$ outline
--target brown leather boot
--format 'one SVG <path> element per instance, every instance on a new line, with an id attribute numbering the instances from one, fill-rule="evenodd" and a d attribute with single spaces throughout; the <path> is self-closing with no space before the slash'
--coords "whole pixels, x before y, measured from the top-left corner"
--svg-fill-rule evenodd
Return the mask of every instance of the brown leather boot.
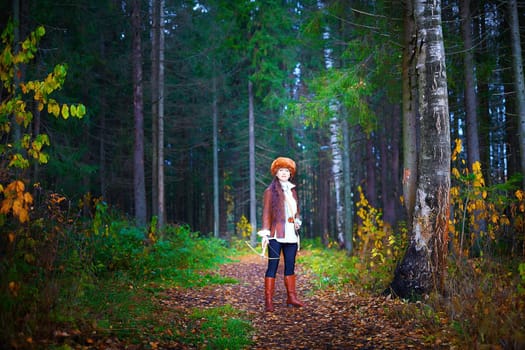
<path id="1" fill-rule="evenodd" d="M 297 299 L 296 288 L 296 276 L 294 275 L 290 275 L 288 276 L 284 276 L 285 285 L 287 290 L 287 306 L 303 307 L 304 303 Z"/>
<path id="2" fill-rule="evenodd" d="M 265 311 L 268 312 L 272 312 L 274 311 L 273 300 L 272 300 L 274 292 L 275 286 L 275 278 L 271 277 L 265 277 Z"/>

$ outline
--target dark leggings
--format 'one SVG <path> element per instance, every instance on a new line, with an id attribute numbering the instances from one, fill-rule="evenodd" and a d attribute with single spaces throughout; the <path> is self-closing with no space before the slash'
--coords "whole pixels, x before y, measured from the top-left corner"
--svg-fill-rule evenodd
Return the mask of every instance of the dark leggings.
<path id="1" fill-rule="evenodd" d="M 295 260 L 298 247 L 297 243 L 280 243 L 275 239 L 270 239 L 268 247 L 268 267 L 266 272 L 265 277 L 271 277 L 275 278 L 279 263 L 281 250 L 282 250 L 284 258 L 284 262 L 285 266 L 284 273 L 285 276 L 294 275 L 295 264 Z"/>

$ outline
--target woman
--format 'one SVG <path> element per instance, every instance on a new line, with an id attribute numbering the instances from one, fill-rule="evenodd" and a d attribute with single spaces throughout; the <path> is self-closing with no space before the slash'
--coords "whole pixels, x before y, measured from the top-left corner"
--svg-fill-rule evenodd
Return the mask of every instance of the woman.
<path id="1" fill-rule="evenodd" d="M 280 259 L 281 251 L 283 254 L 285 267 L 284 272 L 284 280 L 287 291 L 287 306 L 301 307 L 305 305 L 297 297 L 296 293 L 295 260 L 299 245 L 299 238 L 297 230 L 301 227 L 296 189 L 294 184 L 289 181 L 296 174 L 296 164 L 291 158 L 279 157 L 272 162 L 270 169 L 273 180 L 264 193 L 262 223 L 262 228 L 257 234 L 262 237 L 263 248 L 268 247 L 268 265 L 265 277 L 265 311 L 274 312 L 273 297 L 275 286 L 275 278 Z"/>

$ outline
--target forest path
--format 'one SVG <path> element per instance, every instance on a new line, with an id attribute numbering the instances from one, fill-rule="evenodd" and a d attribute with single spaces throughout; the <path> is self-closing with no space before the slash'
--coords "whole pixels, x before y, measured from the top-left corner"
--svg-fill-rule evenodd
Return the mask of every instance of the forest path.
<path id="1" fill-rule="evenodd" d="M 425 340 L 426 335 L 422 329 L 418 328 L 413 320 L 399 321 L 388 317 L 388 313 L 400 308 L 400 302 L 382 297 L 367 297 L 359 296 L 350 291 L 314 291 L 311 278 L 304 274 L 300 264 L 296 268 L 298 298 L 307 304 L 305 308 L 292 308 L 286 306 L 286 292 L 282 275 L 282 261 L 279 268 L 274 299 L 275 312 L 271 313 L 264 312 L 264 274 L 266 267 L 266 261 L 255 254 L 236 258 L 236 262 L 222 265 L 219 272 L 221 276 L 236 278 L 240 282 L 236 284 L 213 285 L 199 289 L 173 289 L 168 291 L 165 306 L 185 311 L 195 308 L 209 308 L 230 305 L 236 309 L 246 312 L 255 329 L 252 349 L 440 349 L 451 348 L 441 340 L 431 346 Z M 197 343 L 194 348 L 200 348 Z"/>

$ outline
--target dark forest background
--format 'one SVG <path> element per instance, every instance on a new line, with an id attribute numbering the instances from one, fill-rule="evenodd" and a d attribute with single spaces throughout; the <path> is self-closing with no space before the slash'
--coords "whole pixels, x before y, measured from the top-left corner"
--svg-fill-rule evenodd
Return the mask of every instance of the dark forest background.
<path id="1" fill-rule="evenodd" d="M 292 111 L 294 103 L 314 93 L 322 95 L 319 77 L 327 73 L 327 60 L 340 75 L 356 71 L 368 88 L 359 97 L 366 105 L 366 110 L 349 114 L 348 129 L 351 134 L 348 145 L 353 194 L 360 185 L 371 204 L 382 209 L 384 220 L 393 226 L 406 218 L 402 203 L 402 66 L 403 32 L 402 3 L 395 1 L 328 1 L 320 8 L 317 1 L 165 1 L 165 189 L 167 222 L 187 224 L 201 233 L 213 233 L 213 104 L 215 99 L 218 112 L 219 231 L 221 236 L 233 235 L 242 216 L 250 218 L 249 203 L 248 80 L 253 82 L 254 90 L 256 191 L 258 204 L 263 189 L 269 182 L 269 165 L 276 156 L 283 155 L 296 159 L 304 220 L 304 234 L 309 237 L 326 235 L 336 240 L 335 204 L 331 166 L 329 121 L 321 112 L 309 111 L 298 118 Z M 37 26 L 44 25 L 46 30 L 33 64 L 23 72 L 27 79 L 44 76 L 56 64 L 67 63 L 68 75 L 58 99 L 84 103 L 87 111 L 85 118 L 66 121 L 42 114 L 40 129 L 48 133 L 51 139 L 49 163 L 28 175 L 44 188 L 80 201 L 87 193 L 100 198 L 134 216 L 133 177 L 133 149 L 134 145 L 131 4 L 125 1 L 20 1 L 20 36 L 24 37 Z M 471 1 L 473 70 L 475 74 L 478 100 L 479 146 L 483 175 L 487 185 L 503 184 L 520 172 L 518 122 L 513 84 L 512 57 L 505 1 Z M 443 1 L 442 8 L 446 54 L 452 139 L 466 139 L 464 55 L 466 51 L 461 34 L 460 8 L 466 1 Z M 147 194 L 151 197 L 152 171 L 151 146 L 151 51 L 149 6 L 144 1 L 141 8 L 144 99 L 145 165 Z M 12 3 L 2 1 L 1 22 L 3 28 L 12 14 Z M 151 201 L 148 201 L 148 217 L 152 218 Z M 519 11 L 522 24 L 524 11 Z"/>

